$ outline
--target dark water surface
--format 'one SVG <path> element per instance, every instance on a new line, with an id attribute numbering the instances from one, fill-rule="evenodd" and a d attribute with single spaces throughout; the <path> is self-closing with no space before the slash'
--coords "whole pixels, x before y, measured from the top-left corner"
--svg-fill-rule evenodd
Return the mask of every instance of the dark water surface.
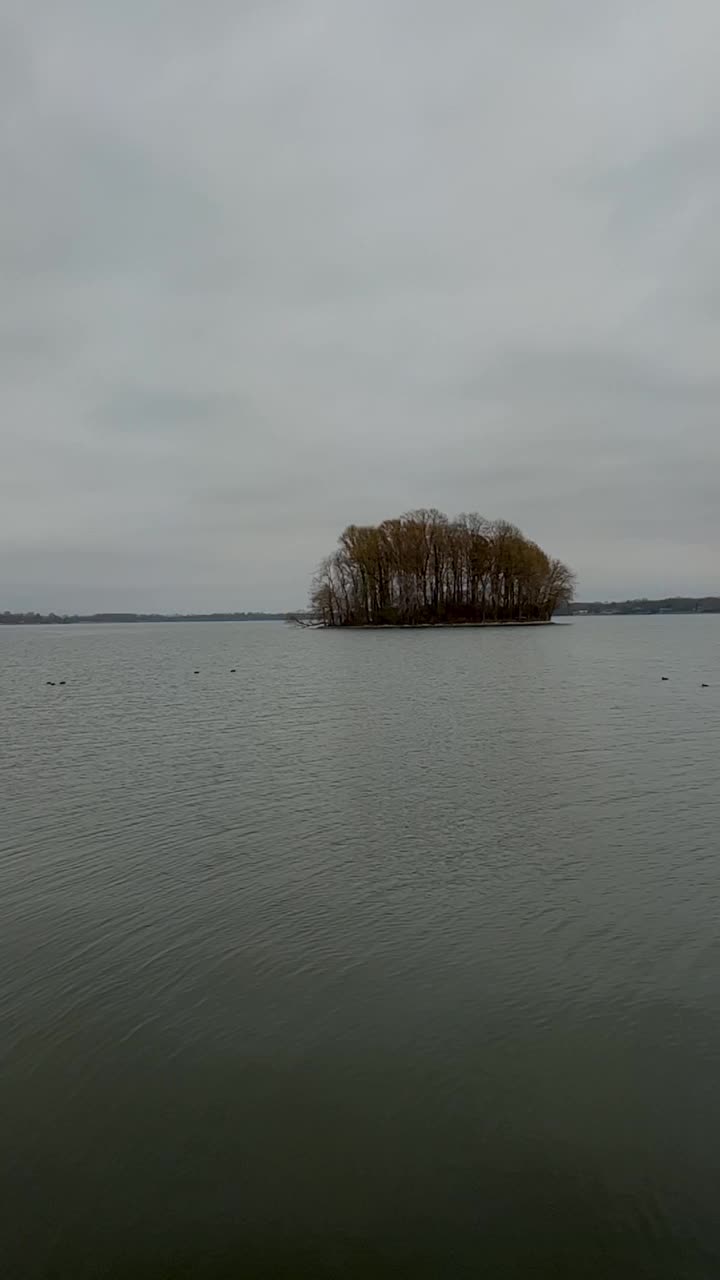
<path id="1" fill-rule="evenodd" d="M 720 1273 L 720 617 L 596 619 L 529 630 L 311 633 L 272 623 L 0 629 L 0 941 L 1 1093 L 0 1274 L 7 1277 L 413 1277 L 717 1277 Z"/>

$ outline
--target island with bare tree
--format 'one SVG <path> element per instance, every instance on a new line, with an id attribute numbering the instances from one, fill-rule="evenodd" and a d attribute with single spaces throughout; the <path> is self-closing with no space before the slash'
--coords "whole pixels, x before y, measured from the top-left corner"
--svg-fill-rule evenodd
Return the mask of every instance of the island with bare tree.
<path id="1" fill-rule="evenodd" d="M 574 574 L 560 561 L 550 557 L 516 527 L 504 521 L 489 521 L 476 514 L 465 514 L 451 520 L 437 510 L 422 509 L 374 526 L 349 526 L 341 536 L 336 552 L 323 561 L 312 584 L 311 609 L 315 622 L 328 627 L 467 625 L 524 625 L 549 623 L 557 609 L 573 600 Z"/>

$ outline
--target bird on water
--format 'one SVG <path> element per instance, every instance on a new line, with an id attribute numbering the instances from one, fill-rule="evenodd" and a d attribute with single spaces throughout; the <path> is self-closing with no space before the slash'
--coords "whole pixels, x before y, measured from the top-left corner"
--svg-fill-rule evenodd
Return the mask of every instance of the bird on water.
<path id="1" fill-rule="evenodd" d="M 669 679 L 669 678 L 664 676 L 660 678 L 663 682 L 667 682 Z"/>

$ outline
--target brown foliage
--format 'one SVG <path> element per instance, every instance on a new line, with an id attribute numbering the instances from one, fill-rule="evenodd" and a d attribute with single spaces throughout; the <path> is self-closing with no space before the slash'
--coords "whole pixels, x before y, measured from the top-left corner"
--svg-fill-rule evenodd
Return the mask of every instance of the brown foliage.
<path id="1" fill-rule="evenodd" d="M 543 550 L 506 521 L 490 522 L 475 513 L 461 515 L 452 521 L 435 509 L 414 511 L 376 526 L 349 526 L 340 537 L 337 551 L 322 562 L 313 583 L 311 602 L 314 615 L 326 625 L 416 625 L 432 623 L 547 621 L 560 604 L 571 601 L 575 582 L 571 572 L 561 561 L 550 559 Z"/>

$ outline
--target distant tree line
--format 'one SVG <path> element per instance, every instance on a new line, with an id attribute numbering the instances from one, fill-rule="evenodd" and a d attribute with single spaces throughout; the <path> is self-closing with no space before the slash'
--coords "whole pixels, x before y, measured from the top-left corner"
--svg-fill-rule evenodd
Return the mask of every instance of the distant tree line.
<path id="1" fill-rule="evenodd" d="M 626 615 L 631 614 L 644 615 L 665 614 L 720 613 L 720 597 L 707 596 L 699 598 L 674 597 L 652 600 L 643 598 L 620 601 L 569 602 L 563 611 L 572 615 Z"/>
<path id="2" fill-rule="evenodd" d="M 160 614 L 110 613 L 99 613 L 88 615 L 70 615 L 42 614 L 35 612 L 6 612 L 0 613 L 0 625 L 54 625 L 118 623 L 177 622 L 250 621 L 286 620 L 289 615 L 285 613 L 244 612 L 240 613 L 180 614 L 165 615 Z"/>
<path id="3" fill-rule="evenodd" d="M 402 625 L 521 622 L 547 622 L 560 605 L 573 599 L 574 576 L 563 562 L 549 557 L 538 545 L 525 537 L 517 527 L 504 521 L 489 521 L 476 514 L 463 514 L 451 520 L 439 511 L 422 509 L 374 526 L 349 526 L 340 537 L 337 551 L 322 562 L 313 583 L 310 606 L 316 619 L 327 626 Z"/>

